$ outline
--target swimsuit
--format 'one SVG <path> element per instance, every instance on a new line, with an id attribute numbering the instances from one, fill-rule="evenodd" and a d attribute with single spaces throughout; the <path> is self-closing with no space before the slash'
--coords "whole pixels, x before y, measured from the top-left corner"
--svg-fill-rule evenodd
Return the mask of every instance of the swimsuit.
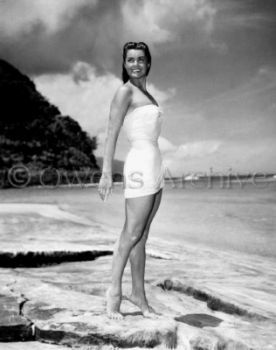
<path id="1" fill-rule="evenodd" d="M 154 194 L 164 187 L 164 183 L 165 167 L 164 167 L 160 150 L 158 146 L 158 138 L 161 131 L 162 118 L 162 113 L 159 107 L 153 104 L 149 104 L 144 106 L 136 107 L 133 111 L 126 115 L 123 124 L 123 128 L 131 147 L 127 154 L 124 165 L 124 194 L 125 198 L 131 198 Z"/>

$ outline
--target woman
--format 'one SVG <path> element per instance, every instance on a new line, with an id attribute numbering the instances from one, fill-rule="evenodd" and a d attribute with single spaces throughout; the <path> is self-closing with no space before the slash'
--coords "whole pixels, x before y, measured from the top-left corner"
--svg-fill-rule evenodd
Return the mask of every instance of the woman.
<path id="1" fill-rule="evenodd" d="M 164 183 L 164 168 L 157 140 L 161 130 L 162 117 L 160 109 L 154 97 L 146 89 L 146 79 L 151 67 L 151 56 L 148 46 L 144 43 L 129 42 L 124 45 L 123 52 L 123 83 L 119 88 L 112 100 L 105 144 L 104 159 L 102 173 L 98 188 L 101 199 L 106 200 L 112 191 L 112 162 L 120 129 L 123 126 L 131 146 L 126 158 L 124 166 L 125 221 L 121 235 L 115 246 L 112 264 L 112 283 L 106 294 L 107 302 L 107 314 L 110 318 L 117 319 L 124 318 L 120 312 L 120 306 L 122 298 L 122 277 L 128 258 L 130 258 L 132 281 L 132 294 L 126 298 L 140 308 L 144 317 L 156 318 L 157 314 L 147 301 L 144 284 L 145 264 L 145 246 L 148 236 L 151 223 L 158 209 L 161 200 Z"/>

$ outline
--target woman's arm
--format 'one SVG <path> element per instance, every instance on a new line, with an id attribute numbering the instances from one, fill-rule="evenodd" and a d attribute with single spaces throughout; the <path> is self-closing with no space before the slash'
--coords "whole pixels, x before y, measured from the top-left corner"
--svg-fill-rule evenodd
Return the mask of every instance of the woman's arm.
<path id="1" fill-rule="evenodd" d="M 106 134 L 105 144 L 104 151 L 104 156 L 102 174 L 111 174 L 112 170 L 112 163 L 115 151 L 117 141 L 121 126 L 122 126 L 128 107 L 131 101 L 131 96 L 132 92 L 130 87 L 123 85 L 117 91 L 113 99 L 111 104 L 108 124 Z"/>

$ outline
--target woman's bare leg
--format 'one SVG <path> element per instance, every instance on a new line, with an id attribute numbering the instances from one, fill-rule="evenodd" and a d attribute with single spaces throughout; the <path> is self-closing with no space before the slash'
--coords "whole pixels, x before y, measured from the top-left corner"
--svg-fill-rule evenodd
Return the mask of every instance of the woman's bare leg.
<path id="1" fill-rule="evenodd" d="M 119 312 L 121 302 L 122 290 L 121 286 L 123 273 L 131 250 L 136 243 L 141 239 L 154 202 L 154 194 L 149 196 L 146 196 L 134 198 L 127 198 L 125 202 L 125 212 L 126 216 L 124 226 L 120 236 L 115 245 L 114 250 L 112 264 L 112 281 L 111 286 L 108 290 L 106 295 L 107 301 L 107 313 L 109 317 L 118 319 L 123 317 Z"/>
<path id="2" fill-rule="evenodd" d="M 157 193 L 156 193 L 152 209 L 148 218 L 142 237 L 138 242 L 132 249 L 130 253 L 130 258 L 132 278 L 132 292 L 129 298 L 132 302 L 139 306 L 143 314 L 148 317 L 152 316 L 149 314 L 155 313 L 153 309 L 149 305 L 146 298 L 144 282 L 146 256 L 145 247 L 149 232 L 150 226 L 155 215 L 159 207 L 161 201 L 162 195 L 162 189 Z"/>

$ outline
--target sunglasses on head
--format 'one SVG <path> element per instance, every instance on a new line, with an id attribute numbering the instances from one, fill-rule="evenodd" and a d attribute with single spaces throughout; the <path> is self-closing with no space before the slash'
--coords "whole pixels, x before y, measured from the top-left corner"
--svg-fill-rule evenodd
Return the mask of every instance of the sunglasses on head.
<path id="1" fill-rule="evenodd" d="M 125 49 L 135 48 L 138 49 L 144 49 L 146 48 L 146 44 L 143 42 L 127 42 L 124 46 Z"/>

